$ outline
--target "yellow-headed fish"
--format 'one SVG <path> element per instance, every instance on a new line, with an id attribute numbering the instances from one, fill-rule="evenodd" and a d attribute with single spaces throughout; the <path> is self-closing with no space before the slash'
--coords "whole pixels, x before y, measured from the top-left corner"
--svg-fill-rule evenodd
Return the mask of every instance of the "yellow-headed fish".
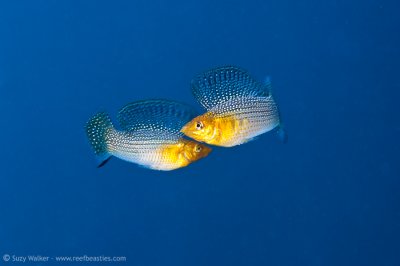
<path id="1" fill-rule="evenodd" d="M 183 134 L 179 131 L 183 125 L 195 116 L 193 109 L 189 106 L 172 101 L 160 100 L 148 100 L 135 102 L 127 105 L 120 110 L 118 114 L 119 129 L 114 128 L 110 118 L 107 114 L 102 112 L 97 114 L 89 120 L 86 126 L 86 130 L 90 143 L 96 154 L 100 163 L 99 167 L 105 164 L 111 156 L 114 156 L 127 161 L 132 162 L 151 169 L 168 171 L 187 166 L 189 164 L 207 156 L 210 152 L 211 148 L 191 140 L 184 139 Z"/>
<path id="2" fill-rule="evenodd" d="M 206 110 L 204 114 L 196 117 L 184 126 L 181 130 L 184 134 L 198 141 L 218 146 L 230 147 L 242 144 L 251 140 L 259 135 L 277 128 L 280 137 L 285 142 L 287 137 L 281 126 L 280 118 L 278 108 L 270 92 L 271 85 L 268 79 L 264 84 L 257 81 L 250 76 L 247 71 L 237 67 L 231 66 L 227 66 L 209 70 L 199 75 L 192 80 L 192 91 L 194 95 L 199 102 Z"/>

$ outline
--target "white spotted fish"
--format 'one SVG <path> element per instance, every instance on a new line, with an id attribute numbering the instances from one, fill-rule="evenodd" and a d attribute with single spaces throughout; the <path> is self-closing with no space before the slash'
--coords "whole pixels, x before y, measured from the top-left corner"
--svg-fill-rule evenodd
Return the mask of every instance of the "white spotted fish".
<path id="1" fill-rule="evenodd" d="M 276 128 L 282 140 L 285 142 L 287 137 L 282 128 L 278 108 L 270 92 L 271 86 L 269 79 L 265 83 L 261 83 L 251 77 L 247 71 L 234 66 L 227 66 L 209 70 L 199 75 L 192 80 L 192 91 L 196 99 L 206 110 L 204 114 L 196 117 L 184 126 L 181 130 L 185 135 L 197 141 L 218 146 L 231 147 L 245 143 L 260 135 Z"/>
<path id="2" fill-rule="evenodd" d="M 211 148 L 192 140 L 185 139 L 180 131 L 183 125 L 192 119 L 196 114 L 191 107 L 177 102 L 164 100 L 149 100 L 135 102 L 127 105 L 120 110 L 118 114 L 119 130 L 114 127 L 109 116 L 103 112 L 97 114 L 89 120 L 86 126 L 86 130 L 89 141 L 100 162 L 99 167 L 105 164 L 111 156 L 114 156 L 127 161 L 132 162 L 147 168 L 166 171 L 184 167 L 195 161 L 207 156 L 210 152 Z"/>

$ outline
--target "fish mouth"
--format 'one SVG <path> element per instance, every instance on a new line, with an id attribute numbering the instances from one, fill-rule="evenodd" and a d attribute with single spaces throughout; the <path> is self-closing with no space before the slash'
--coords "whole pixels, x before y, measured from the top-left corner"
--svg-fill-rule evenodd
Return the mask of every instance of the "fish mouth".
<path id="1" fill-rule="evenodd" d="M 187 124 L 185 125 L 181 128 L 180 132 L 188 136 L 192 134 L 190 134 L 189 125 Z"/>
<path id="2" fill-rule="evenodd" d="M 198 138 L 198 134 L 196 134 L 196 131 L 194 131 L 190 130 L 190 125 L 186 124 L 188 125 L 183 126 L 181 130 L 180 131 L 180 132 L 189 137 L 198 141 L 199 141 Z"/>
<path id="3" fill-rule="evenodd" d="M 212 148 L 208 146 L 204 145 L 203 148 L 204 152 L 203 153 L 200 157 L 201 158 L 207 157 L 212 151 Z"/>
<path id="4" fill-rule="evenodd" d="M 185 125 L 181 128 L 180 132 L 186 134 L 187 126 L 188 125 Z"/>

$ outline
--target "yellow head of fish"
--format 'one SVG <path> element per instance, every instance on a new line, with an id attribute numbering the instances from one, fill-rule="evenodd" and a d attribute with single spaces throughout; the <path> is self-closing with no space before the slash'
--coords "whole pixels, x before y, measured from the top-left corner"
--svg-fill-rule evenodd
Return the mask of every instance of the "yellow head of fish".
<path id="1" fill-rule="evenodd" d="M 161 149 L 161 157 L 165 159 L 164 164 L 165 164 L 164 168 L 175 169 L 179 168 L 184 167 L 198 160 L 207 156 L 211 152 L 211 148 L 203 144 L 194 141 L 181 138 L 176 144 L 166 146 Z"/>
<path id="2" fill-rule="evenodd" d="M 203 144 L 192 141 L 188 140 L 190 141 L 184 141 L 186 142 L 183 148 L 182 153 L 189 163 L 193 162 L 205 157 L 210 153 L 212 149 L 209 147 Z"/>
<path id="3" fill-rule="evenodd" d="M 216 129 L 215 125 L 214 120 L 213 118 L 205 114 L 197 117 L 192 120 L 185 125 L 181 130 L 182 133 L 191 138 L 201 142 L 212 143 L 212 141 L 215 137 L 216 133 Z"/>
<path id="4" fill-rule="evenodd" d="M 240 127 L 247 126 L 247 121 L 243 120 L 244 121 L 239 120 L 232 114 L 227 114 L 222 117 L 215 115 L 211 112 L 208 112 L 195 118 L 186 124 L 181 130 L 185 135 L 198 141 L 213 145 L 227 147 L 235 146 L 240 138 L 238 131 Z"/>
<path id="5" fill-rule="evenodd" d="M 235 141 L 236 137 L 235 136 L 239 121 L 232 115 L 228 115 L 222 118 L 214 116 L 213 114 L 208 112 L 195 118 L 191 121 L 186 124 L 181 130 L 185 135 L 198 141 L 213 145 L 229 147 L 233 145 L 230 144 Z"/>

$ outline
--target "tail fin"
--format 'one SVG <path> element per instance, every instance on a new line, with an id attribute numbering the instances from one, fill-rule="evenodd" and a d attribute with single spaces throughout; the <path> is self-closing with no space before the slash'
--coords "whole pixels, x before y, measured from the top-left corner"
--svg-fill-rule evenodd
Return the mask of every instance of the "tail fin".
<path id="1" fill-rule="evenodd" d="M 271 95 L 272 93 L 272 87 L 271 78 L 270 76 L 266 76 L 264 79 L 263 85 L 264 85 L 266 93 L 266 95 Z"/>
<path id="2" fill-rule="evenodd" d="M 98 168 L 102 166 L 110 159 L 111 155 L 108 150 L 107 137 L 110 132 L 113 128 L 113 126 L 110 117 L 106 113 L 102 112 L 92 117 L 87 123 L 85 128 L 90 143 L 96 155 L 99 162 Z"/>
<path id="3" fill-rule="evenodd" d="M 288 137 L 287 133 L 284 128 L 284 127 L 281 122 L 280 122 L 276 128 L 275 130 L 277 135 L 279 139 L 282 143 L 287 143 L 288 139 Z M 264 78 L 264 83 L 263 83 L 266 90 L 268 96 L 272 98 L 271 99 L 275 97 L 272 97 L 272 91 L 271 78 L 272 77 L 268 76 Z M 280 118 L 280 113 L 279 116 Z"/>
<path id="4" fill-rule="evenodd" d="M 287 143 L 288 139 L 288 135 L 283 126 L 282 125 L 281 123 L 277 128 L 276 133 L 279 139 L 282 143 Z"/>

